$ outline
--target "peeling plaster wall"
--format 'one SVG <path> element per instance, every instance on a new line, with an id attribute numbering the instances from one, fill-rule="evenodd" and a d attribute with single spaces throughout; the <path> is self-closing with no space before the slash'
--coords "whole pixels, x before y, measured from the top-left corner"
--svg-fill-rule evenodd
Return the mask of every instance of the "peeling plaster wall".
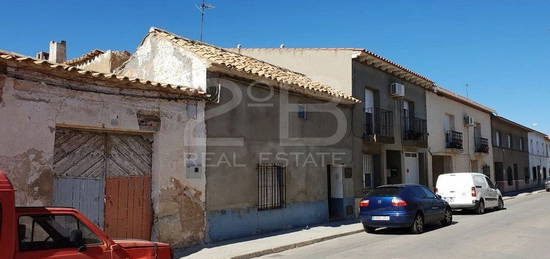
<path id="1" fill-rule="evenodd" d="M 117 73 L 123 75 L 144 78 L 149 80 L 188 86 L 205 90 L 207 85 L 207 79 L 213 85 L 221 84 L 221 104 L 207 104 L 207 117 L 208 146 L 206 155 L 207 163 L 207 233 L 206 241 L 215 241 L 292 227 L 318 223 L 328 221 L 327 165 L 329 160 L 321 162 L 316 158 L 317 166 L 289 164 L 287 174 L 286 207 L 282 209 L 258 211 L 258 176 L 257 168 L 260 153 L 281 154 L 298 153 L 307 154 L 328 153 L 336 153 L 341 163 L 351 167 L 351 106 L 333 105 L 331 109 L 343 117 L 344 137 L 337 143 L 326 146 L 305 145 L 290 147 L 281 145 L 279 115 L 285 106 L 278 93 L 272 92 L 260 83 L 247 81 L 235 76 L 208 71 L 209 64 L 202 59 L 165 39 L 149 35 L 130 59 Z M 288 113 L 289 121 L 288 133 L 289 137 L 327 138 L 336 131 L 335 117 L 326 112 L 322 113 L 310 112 L 306 120 L 297 118 L 296 114 Z M 191 189 L 177 188 L 179 183 L 175 182 L 173 192 L 167 193 L 166 200 L 189 199 L 195 191 Z M 316 99 L 291 94 L 288 102 L 300 104 L 319 103 Z M 244 138 L 244 143 L 235 145 L 220 143 L 219 138 L 237 139 Z M 344 181 L 349 187 L 346 197 L 354 195 L 350 181 Z M 272 156 L 268 162 L 278 162 Z M 306 163 L 303 155 L 299 164 Z M 353 174 L 360 175 L 358 170 Z M 184 199 L 180 193 L 186 194 Z"/>
<path id="2" fill-rule="evenodd" d="M 151 98 L 128 97 L 72 90 L 27 80 L 15 79 L 11 75 L 16 74 L 18 78 L 25 77 L 27 73 L 9 67 L 8 76 L 0 74 L 0 119 L 0 170 L 6 171 L 16 188 L 16 203 L 20 206 L 36 206 L 49 205 L 52 201 L 54 140 L 56 126 L 63 125 L 72 127 L 119 132 L 140 132 L 137 116 L 138 111 L 146 111 L 160 114 L 161 126 L 157 132 L 147 132 L 153 135 L 152 194 L 154 217 L 152 239 L 168 242 L 175 246 L 184 246 L 202 242 L 204 238 L 205 191 L 204 160 L 202 156 L 188 156 L 188 154 L 201 154 L 205 152 L 205 144 L 204 103 L 189 102 L 176 102 Z M 188 178 L 185 158 L 189 158 L 193 165 L 199 168 L 198 173 Z M 71 84 L 71 81 L 49 77 L 47 81 L 54 81 L 60 84 Z M 87 85 L 91 91 L 97 86 Z"/>
<path id="3" fill-rule="evenodd" d="M 171 42 L 161 37 L 153 35 L 148 35 L 143 41 L 131 58 L 120 69 L 118 73 L 122 75 L 147 79 L 152 81 L 180 85 L 194 88 L 205 91 L 207 86 L 206 79 L 206 69 L 208 65 L 205 61 L 194 54 L 179 47 L 177 47 Z"/>

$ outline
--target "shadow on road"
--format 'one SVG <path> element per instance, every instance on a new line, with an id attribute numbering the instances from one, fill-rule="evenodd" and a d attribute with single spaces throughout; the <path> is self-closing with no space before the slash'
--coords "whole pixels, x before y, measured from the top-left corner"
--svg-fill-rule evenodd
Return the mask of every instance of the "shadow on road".
<path id="1" fill-rule="evenodd" d="M 454 212 L 453 210 L 453 215 L 479 215 L 472 210 L 455 210 Z M 500 210 L 496 209 L 486 209 L 486 210 L 484 214 L 489 214 L 500 211 L 504 211 L 508 209 L 506 208 L 504 208 Z"/>
<path id="2" fill-rule="evenodd" d="M 409 228 L 383 228 L 379 229 L 371 234 L 386 235 L 400 235 L 407 234 L 416 235 L 409 233 Z M 446 227 L 446 226 L 439 225 L 435 224 L 437 225 L 429 225 L 425 226 L 424 231 L 423 233 L 427 233 L 438 229 Z M 458 224 L 458 221 L 454 221 L 450 224 L 453 225 Z"/>

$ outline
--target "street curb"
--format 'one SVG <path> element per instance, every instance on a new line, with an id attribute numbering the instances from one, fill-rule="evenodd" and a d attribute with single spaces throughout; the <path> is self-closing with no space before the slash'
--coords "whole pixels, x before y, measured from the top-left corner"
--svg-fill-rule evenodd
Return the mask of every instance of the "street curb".
<path id="1" fill-rule="evenodd" d="M 245 254 L 237 256 L 231 257 L 233 259 L 247 259 L 251 258 L 258 257 L 270 254 L 277 253 L 292 249 L 309 245 L 329 240 L 341 237 L 359 233 L 363 232 L 365 230 L 361 229 L 360 230 L 356 230 L 338 234 L 323 237 L 305 241 L 300 242 L 288 245 L 267 249 L 255 252 Z"/>
<path id="2" fill-rule="evenodd" d="M 509 200 L 511 200 L 517 198 L 531 195 L 536 194 L 542 193 L 546 191 L 543 189 L 541 190 L 535 190 L 531 192 L 520 193 L 512 196 L 504 196 L 503 199 L 504 201 Z"/>

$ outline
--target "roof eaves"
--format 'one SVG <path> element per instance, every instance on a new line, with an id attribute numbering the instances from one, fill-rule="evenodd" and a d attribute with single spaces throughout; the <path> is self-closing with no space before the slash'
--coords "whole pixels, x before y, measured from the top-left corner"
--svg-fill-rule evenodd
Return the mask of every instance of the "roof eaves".
<path id="1" fill-rule="evenodd" d="M 533 131 L 532 129 L 521 124 L 506 118 L 498 115 L 494 115 L 493 117 L 510 125 L 521 128 L 526 131 L 529 132 Z"/>
<path id="2" fill-rule="evenodd" d="M 409 69 L 375 53 L 366 49 L 353 49 L 358 52 L 353 58 L 358 60 L 383 71 L 394 75 L 402 79 L 429 89 L 435 87 L 435 83 L 431 80 L 426 77 L 419 74 Z"/>
<path id="3" fill-rule="evenodd" d="M 493 109 L 476 102 L 473 100 L 460 95 L 451 91 L 440 86 L 435 86 L 434 91 L 436 94 L 445 96 L 446 97 L 454 100 L 469 106 L 476 109 L 487 113 L 494 114 L 496 111 Z"/>
<path id="4" fill-rule="evenodd" d="M 210 96 L 203 91 L 188 87 L 170 84 L 165 84 L 137 78 L 131 78 L 110 73 L 102 73 L 80 69 L 75 66 L 65 64 L 51 63 L 45 60 L 40 60 L 14 53 L 0 50 L 0 61 L 9 62 L 20 64 L 36 69 L 46 69 L 67 76 L 73 76 L 85 79 L 101 80 L 113 86 L 119 86 L 121 83 L 137 89 L 153 91 L 159 91 L 168 93 L 184 95 L 184 96 L 206 100 Z"/>
<path id="5" fill-rule="evenodd" d="M 157 34 L 170 40 L 178 46 L 191 51 L 213 64 L 226 67 L 230 69 L 270 80 L 275 82 L 290 85 L 289 90 L 294 90 L 306 95 L 310 95 L 316 97 L 320 94 L 325 94 L 340 99 L 345 102 L 358 103 L 360 101 L 352 96 L 343 93 L 321 83 L 312 80 L 303 74 L 244 55 L 202 42 L 189 39 L 179 36 L 164 30 L 153 27 L 149 31 L 150 34 Z"/>
<path id="6" fill-rule="evenodd" d="M 96 49 L 95 49 L 91 51 L 82 55 L 82 56 L 69 60 L 65 62 L 64 63 L 68 65 L 77 66 L 85 63 L 100 55 L 105 53 L 104 51 Z"/>

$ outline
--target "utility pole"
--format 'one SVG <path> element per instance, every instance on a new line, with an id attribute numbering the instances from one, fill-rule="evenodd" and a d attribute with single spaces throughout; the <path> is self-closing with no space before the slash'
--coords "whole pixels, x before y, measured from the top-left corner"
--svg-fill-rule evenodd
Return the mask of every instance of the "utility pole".
<path id="1" fill-rule="evenodd" d="M 204 19 L 206 9 L 213 9 L 214 7 L 214 6 L 207 4 L 206 4 L 205 0 L 203 0 L 201 5 L 198 8 L 201 13 L 201 17 L 200 32 L 200 41 L 203 41 L 203 37 Z"/>

